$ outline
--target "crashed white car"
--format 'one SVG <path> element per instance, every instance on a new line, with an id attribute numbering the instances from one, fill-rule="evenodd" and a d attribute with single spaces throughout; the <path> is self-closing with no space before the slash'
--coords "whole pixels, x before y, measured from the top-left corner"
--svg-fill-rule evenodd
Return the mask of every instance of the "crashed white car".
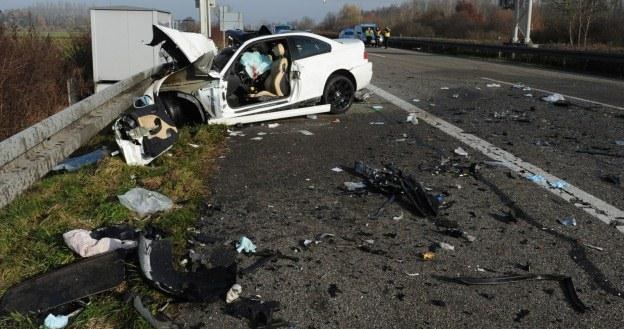
<path id="1" fill-rule="evenodd" d="M 199 34 L 182 32 L 172 29 L 155 25 L 152 46 L 160 45 L 171 61 L 142 97 L 138 98 L 134 105 L 135 109 L 121 116 L 114 125 L 116 139 L 128 164 L 145 165 L 169 149 L 177 138 L 177 127 L 187 124 L 203 123 L 232 125 L 328 112 L 335 113 L 345 113 L 352 104 L 356 91 L 364 88 L 370 83 L 372 76 L 372 67 L 362 41 L 354 39 L 333 40 L 308 32 L 294 32 L 272 35 L 265 29 L 253 33 L 235 32 L 228 37 L 232 46 L 218 51 L 213 42 Z"/>

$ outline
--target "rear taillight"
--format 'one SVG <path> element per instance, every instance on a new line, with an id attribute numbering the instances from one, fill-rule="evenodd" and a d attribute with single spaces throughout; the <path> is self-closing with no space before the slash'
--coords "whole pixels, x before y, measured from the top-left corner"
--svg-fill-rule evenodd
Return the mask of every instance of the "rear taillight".
<path id="1" fill-rule="evenodd" d="M 368 52 L 364 51 L 364 56 L 363 54 L 364 60 L 368 60 L 369 59 Z"/>

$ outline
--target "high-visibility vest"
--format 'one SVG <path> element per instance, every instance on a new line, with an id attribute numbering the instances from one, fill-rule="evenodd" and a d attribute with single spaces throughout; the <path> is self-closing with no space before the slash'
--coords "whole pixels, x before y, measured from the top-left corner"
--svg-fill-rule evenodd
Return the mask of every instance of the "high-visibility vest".
<path id="1" fill-rule="evenodd" d="M 386 30 L 384 34 L 385 37 L 388 38 L 390 37 L 390 31 L 388 31 Z"/>
<path id="2" fill-rule="evenodd" d="M 372 37 L 373 35 L 372 30 L 366 30 L 366 36 L 368 36 Z"/>

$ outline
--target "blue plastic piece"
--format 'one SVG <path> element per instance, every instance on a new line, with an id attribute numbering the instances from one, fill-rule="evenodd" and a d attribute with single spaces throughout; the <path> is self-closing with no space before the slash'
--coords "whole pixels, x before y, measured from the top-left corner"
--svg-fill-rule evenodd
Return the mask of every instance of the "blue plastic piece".
<path id="1" fill-rule="evenodd" d="M 45 318 L 44 323 L 44 328 L 47 329 L 60 329 L 64 328 L 68 325 L 69 321 L 69 317 L 61 315 L 57 316 L 53 315 L 54 314 L 50 314 Z"/>
<path id="2" fill-rule="evenodd" d="M 85 166 L 95 164 L 104 159 L 107 153 L 107 149 L 100 149 L 74 158 L 70 158 L 65 160 L 51 170 L 56 171 L 60 171 L 65 170 L 69 172 L 74 172 Z"/>
<path id="3" fill-rule="evenodd" d="M 242 236 L 239 241 L 236 245 L 237 249 L 237 252 L 240 253 L 244 251 L 246 253 L 255 253 L 256 251 L 256 247 L 252 241 L 246 237 Z"/>

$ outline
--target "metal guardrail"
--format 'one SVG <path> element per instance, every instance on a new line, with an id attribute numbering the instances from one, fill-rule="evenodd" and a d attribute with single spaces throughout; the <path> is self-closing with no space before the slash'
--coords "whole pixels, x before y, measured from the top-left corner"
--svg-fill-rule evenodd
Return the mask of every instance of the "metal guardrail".
<path id="1" fill-rule="evenodd" d="M 39 179 L 49 173 L 51 169 L 74 152 L 110 124 L 122 113 L 131 107 L 135 97 L 140 96 L 144 91 L 153 74 L 161 68 L 157 67 L 139 73 L 81 101 L 3 141 L 0 144 L 0 208 L 8 204 Z"/>
<path id="2" fill-rule="evenodd" d="M 484 57 L 504 59 L 511 61 L 528 63 L 590 73 L 619 78 L 624 78 L 624 55 L 594 52 L 540 48 L 492 44 L 424 38 L 406 37 L 392 37 L 389 41 L 390 47 L 435 53 Z"/>

